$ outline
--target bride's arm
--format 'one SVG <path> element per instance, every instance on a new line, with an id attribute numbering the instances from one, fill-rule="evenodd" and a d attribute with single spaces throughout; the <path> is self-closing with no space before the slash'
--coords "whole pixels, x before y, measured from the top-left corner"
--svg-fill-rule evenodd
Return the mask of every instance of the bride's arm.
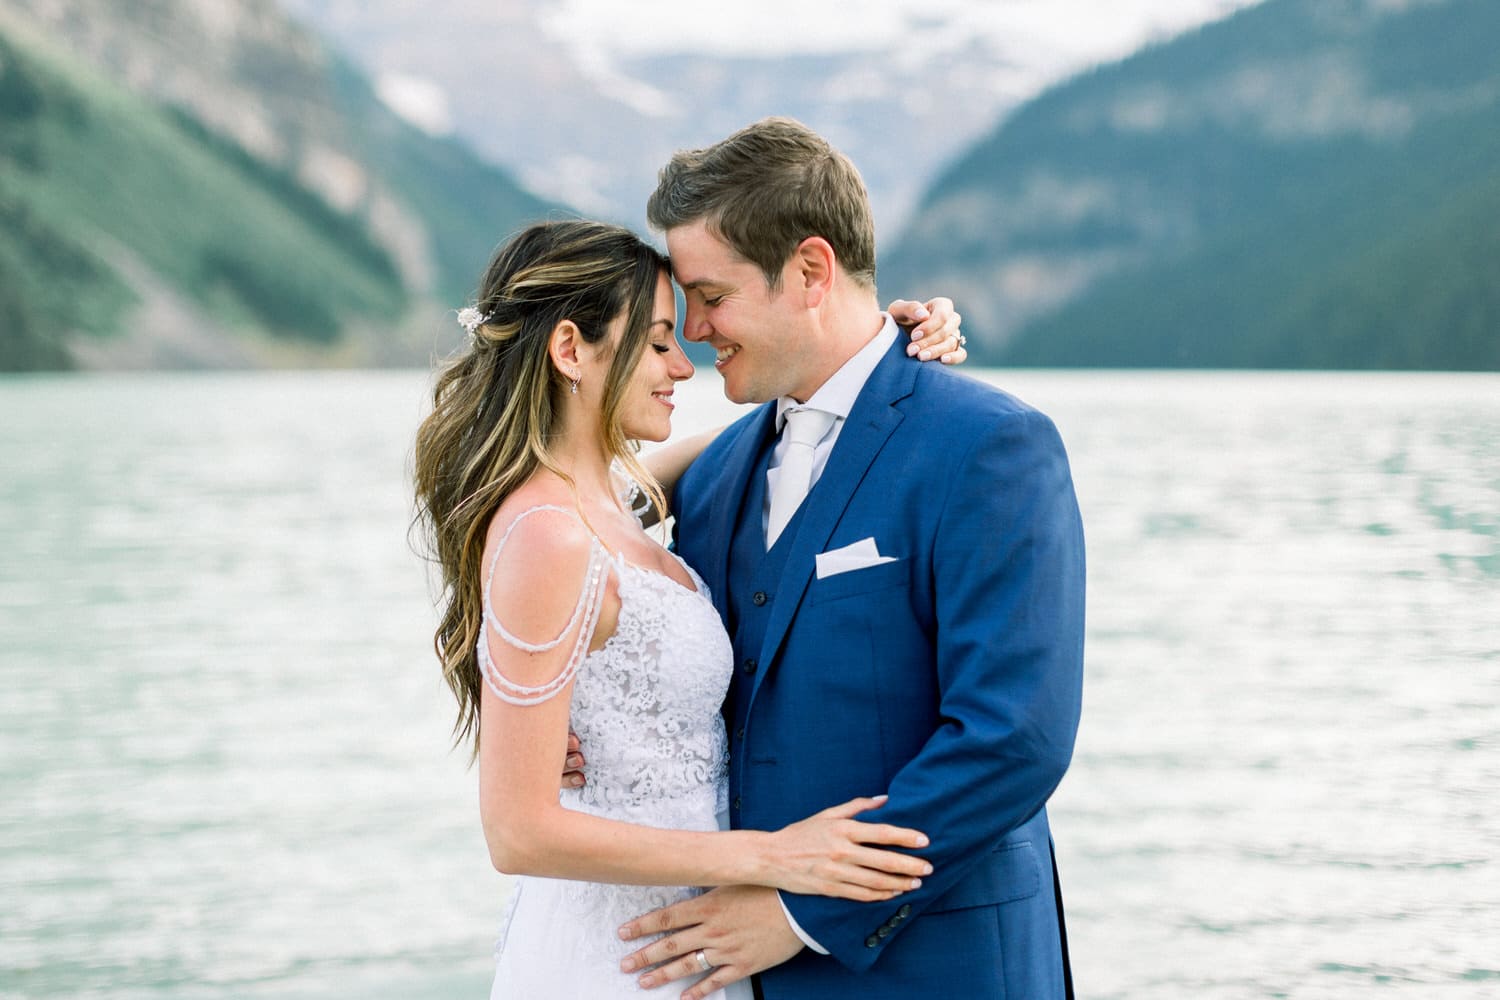
<path id="1" fill-rule="evenodd" d="M 571 680 L 552 697 L 534 704 L 517 704 L 498 696 L 488 683 L 482 685 L 480 724 L 480 805 L 484 832 L 494 866 L 503 872 L 613 883 L 711 886 L 746 883 L 861 900 L 887 899 L 910 888 L 929 868 L 921 859 L 870 845 L 916 848 L 926 844 L 919 832 L 852 820 L 853 815 L 878 805 L 878 799 L 858 799 L 777 831 L 702 832 L 660 829 L 605 819 L 562 807 L 556 783 L 566 756 Z M 535 645 L 556 635 L 578 607 L 578 584 L 590 567 L 589 535 L 559 523 L 561 514 L 524 525 L 509 540 L 491 586 L 492 603 L 510 634 Z M 504 691 L 544 686 L 567 670 L 579 632 L 571 630 L 551 649 L 528 651 L 512 645 L 487 628 L 488 647 Z M 620 604 L 612 592 L 600 606 L 598 624 L 588 645 L 598 648 L 614 630 Z"/>
<path id="2" fill-rule="evenodd" d="M 725 428 L 721 426 L 711 430 L 698 433 L 655 449 L 642 457 L 641 462 L 661 487 L 666 496 L 670 497 L 678 479 L 686 470 Z M 648 506 L 642 515 L 645 527 L 655 523 L 656 511 Z"/>

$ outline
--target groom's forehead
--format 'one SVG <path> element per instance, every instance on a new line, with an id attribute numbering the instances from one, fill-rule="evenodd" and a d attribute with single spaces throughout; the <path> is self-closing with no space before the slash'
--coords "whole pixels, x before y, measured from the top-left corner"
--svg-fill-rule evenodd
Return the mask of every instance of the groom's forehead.
<path id="1" fill-rule="evenodd" d="M 703 261 L 690 257 L 686 259 L 673 256 L 671 263 L 673 277 L 685 294 L 704 287 L 723 284 L 725 279 L 721 268 L 711 261 Z"/>
<path id="2" fill-rule="evenodd" d="M 703 221 L 672 228 L 665 233 L 669 258 L 676 276 L 683 282 L 692 283 L 703 280 L 704 275 L 698 272 L 736 262 L 744 262 L 744 257 L 736 251 L 732 245 Z"/>
<path id="3" fill-rule="evenodd" d="M 702 289 L 723 289 L 743 287 L 757 277 L 763 277 L 757 266 L 724 246 L 722 253 L 683 253 L 671 256 L 670 261 L 673 278 L 685 294 Z"/>

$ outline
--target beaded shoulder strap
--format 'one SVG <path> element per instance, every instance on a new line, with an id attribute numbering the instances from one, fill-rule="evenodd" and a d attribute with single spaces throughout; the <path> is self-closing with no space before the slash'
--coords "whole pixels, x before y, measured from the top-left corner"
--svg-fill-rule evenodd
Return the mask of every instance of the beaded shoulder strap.
<path id="1" fill-rule="evenodd" d="M 552 698 L 570 682 L 588 651 L 597 621 L 611 560 L 602 542 L 590 532 L 590 548 L 583 584 L 577 603 L 568 621 L 553 639 L 540 643 L 531 643 L 509 632 L 495 612 L 489 597 L 499 557 L 514 530 L 527 516 L 546 511 L 565 514 L 587 528 L 583 521 L 574 511 L 555 505 L 540 505 L 525 510 L 512 521 L 496 546 L 485 575 L 482 599 L 484 623 L 477 645 L 478 662 L 486 684 L 496 696 L 507 703 L 525 706 L 539 704 Z M 489 637 L 492 633 L 512 647 L 528 652 L 543 652 L 556 648 L 575 630 L 576 637 L 566 664 L 556 676 L 542 684 L 533 686 L 519 684 L 506 677 L 494 662 L 489 650 Z"/>

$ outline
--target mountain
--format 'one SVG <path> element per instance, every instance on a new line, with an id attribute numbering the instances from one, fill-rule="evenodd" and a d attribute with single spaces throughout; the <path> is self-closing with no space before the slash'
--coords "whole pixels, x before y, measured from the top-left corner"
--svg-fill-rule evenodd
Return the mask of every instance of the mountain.
<path id="1" fill-rule="evenodd" d="M 1218 22 L 1056 87 L 1016 111 L 934 183 L 896 248 L 881 263 L 881 284 L 940 289 L 960 302 L 975 359 L 992 364 L 1126 366 L 1500 370 L 1500 5 L 1488 0 L 1269 0 Z"/>
<path id="2" fill-rule="evenodd" d="M 934 172 L 987 130 L 1038 72 L 1022 39 L 999 32 L 964 31 L 965 15 L 937 9 L 920 14 L 897 42 L 857 51 L 800 51 L 791 43 L 771 54 L 725 54 L 719 51 L 605 52 L 557 24 L 565 5 L 537 0 L 455 0 L 442 6 L 441 18 L 416 4 L 385 0 L 282 0 L 283 5 L 341 46 L 395 93 L 416 85 L 435 108 L 418 101 L 433 129 L 451 129 L 493 162 L 506 164 L 529 187 L 595 215 L 645 230 L 644 207 L 660 167 L 677 149 L 703 147 L 766 115 L 793 115 L 823 133 L 859 165 L 870 189 L 878 228 L 893 235 Z M 640 20 L 659 20 L 663 35 L 674 32 L 668 18 L 706 16 L 684 4 L 639 12 Z M 1047 59 L 1078 59 L 1085 56 L 1048 53 Z"/>
<path id="3" fill-rule="evenodd" d="M 390 112 L 359 73 L 266 0 L 148 0 L 118 7 L 79 0 L 0 0 L 0 369 L 422 363 L 453 331 L 441 314 L 467 300 L 490 251 L 511 229 L 556 209 L 454 141 L 430 137 Z"/>

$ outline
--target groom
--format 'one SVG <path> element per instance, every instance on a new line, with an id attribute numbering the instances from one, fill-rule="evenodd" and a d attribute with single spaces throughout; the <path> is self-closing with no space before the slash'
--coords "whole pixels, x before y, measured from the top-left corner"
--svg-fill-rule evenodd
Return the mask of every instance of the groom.
<path id="1" fill-rule="evenodd" d="M 647 986 L 716 969 L 686 995 L 697 998 L 748 974 L 765 1000 L 858 996 L 865 1000 L 941 995 L 1045 1000 L 1072 996 L 1066 942 L 1045 804 L 1069 765 L 1080 711 L 1084 600 L 1083 538 L 1067 460 L 1052 421 L 1017 400 L 940 366 L 909 364 L 899 329 L 876 305 L 873 225 L 865 189 L 853 165 L 819 136 L 790 119 L 766 119 L 707 149 L 676 154 L 647 207 L 652 226 L 664 230 L 675 276 L 686 294 L 685 337 L 713 345 L 729 399 L 766 403 L 724 432 L 680 480 L 673 497 L 678 551 L 706 580 L 734 643 L 735 673 L 724 711 L 730 736 L 730 820 L 736 828 L 775 829 L 852 797 L 889 792 L 889 803 L 862 818 L 925 831 L 934 872 L 916 889 L 887 902 L 869 903 L 729 886 L 630 922 L 627 938 L 676 929 L 627 960 L 633 972 L 666 961 L 643 979 Z"/>

